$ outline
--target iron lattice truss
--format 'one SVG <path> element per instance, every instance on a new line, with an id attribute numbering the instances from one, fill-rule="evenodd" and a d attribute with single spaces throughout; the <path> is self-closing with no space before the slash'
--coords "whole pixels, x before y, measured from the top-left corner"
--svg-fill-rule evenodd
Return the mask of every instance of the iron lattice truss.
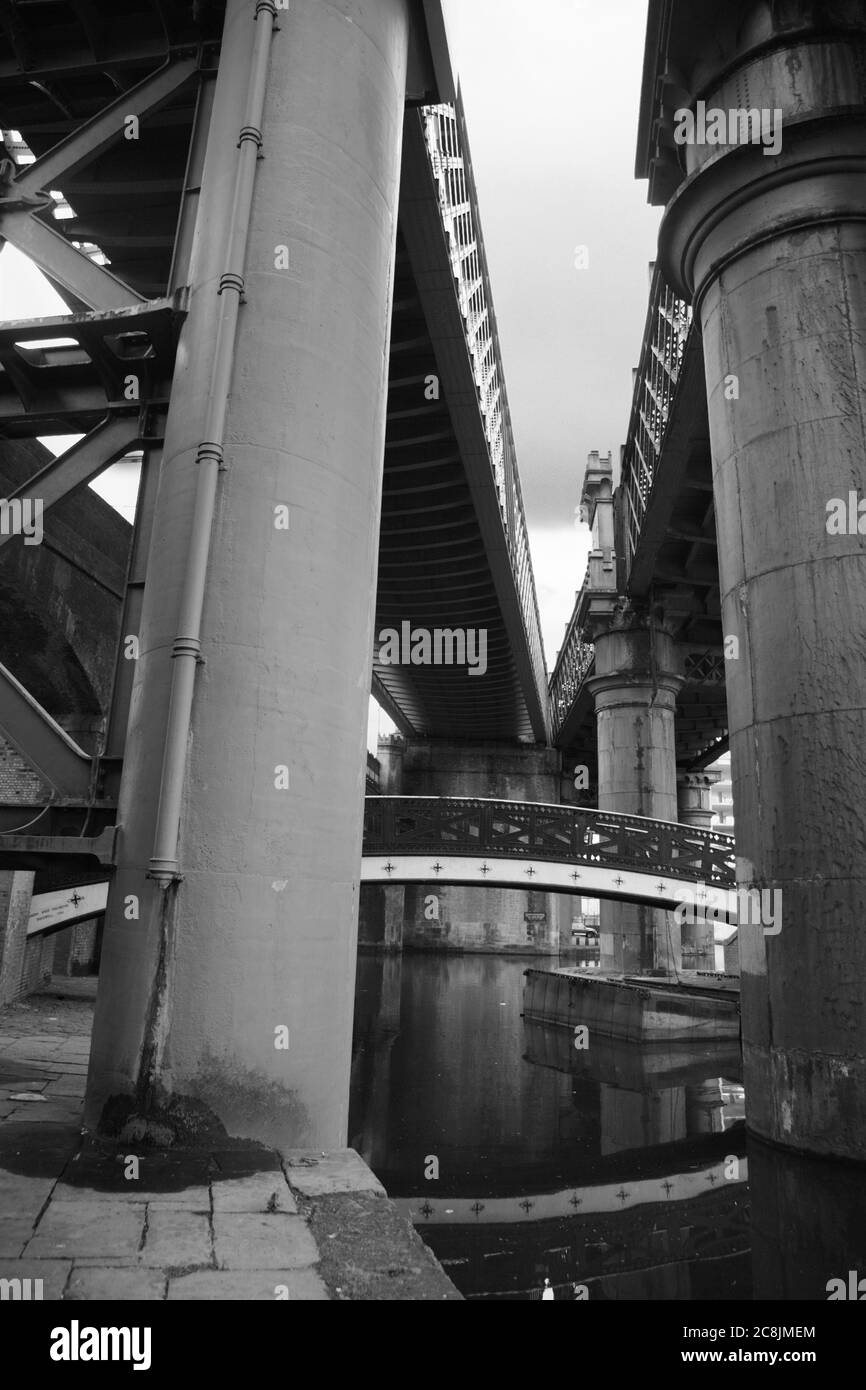
<path id="1" fill-rule="evenodd" d="M 622 541 L 624 546 L 622 582 L 626 581 L 655 479 L 682 366 L 693 324 L 691 307 L 669 287 L 656 266 L 653 274 L 648 311 L 634 393 L 627 439 L 623 452 L 619 497 L 623 510 Z"/>
<path id="2" fill-rule="evenodd" d="M 595 652 L 594 645 L 584 640 L 578 620 L 578 610 L 575 608 L 550 681 L 549 696 L 552 737 L 556 741 L 567 717 L 577 699 L 584 683 L 594 669 Z"/>
<path id="3" fill-rule="evenodd" d="M 637 870 L 723 887 L 735 887 L 734 840 L 723 834 L 661 821 L 566 806 L 475 799 L 405 798 L 368 797 L 365 804 L 364 855 L 401 855 L 503 856 Z"/>
<path id="4" fill-rule="evenodd" d="M 487 264 L 482 237 L 464 113 L 459 98 L 456 105 L 446 104 L 423 108 L 428 155 L 438 188 L 440 213 L 448 243 L 451 266 L 465 328 L 465 335 L 498 496 L 505 542 L 512 567 L 536 685 L 542 704 L 546 703 L 547 678 L 537 600 L 525 516 Z"/>

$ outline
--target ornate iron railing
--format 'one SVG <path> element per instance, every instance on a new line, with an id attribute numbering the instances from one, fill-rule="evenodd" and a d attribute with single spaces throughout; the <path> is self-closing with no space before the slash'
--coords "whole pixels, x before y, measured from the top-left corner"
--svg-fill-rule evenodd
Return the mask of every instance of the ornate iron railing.
<path id="1" fill-rule="evenodd" d="M 627 441 L 623 451 L 619 503 L 622 513 L 621 535 L 625 550 L 623 579 L 628 576 L 655 477 L 689 336 L 692 330 L 692 309 L 669 287 L 656 266 L 653 274 L 639 366 L 637 371 Z"/>
<path id="2" fill-rule="evenodd" d="M 506 540 L 539 697 L 545 703 L 547 679 L 540 621 L 518 470 L 489 277 L 478 211 L 478 205 L 462 103 L 458 97 L 457 103 L 423 107 L 426 143 L 432 171 L 438 187 L 440 211 L 450 250 L 451 265 L 457 289 Z"/>
<path id="3" fill-rule="evenodd" d="M 477 799 L 409 797 L 368 797 L 365 802 L 364 855 L 446 854 L 460 856 L 503 856 L 631 869 L 723 887 L 735 887 L 734 839 L 721 833 L 672 823 L 569 806 Z"/>
<path id="4" fill-rule="evenodd" d="M 582 683 L 592 668 L 595 654 L 593 645 L 582 638 L 578 615 L 579 605 L 577 599 L 549 685 L 549 702 L 552 739 L 555 741 L 576 699 Z M 584 589 L 589 581 L 589 566 L 584 582 Z"/>

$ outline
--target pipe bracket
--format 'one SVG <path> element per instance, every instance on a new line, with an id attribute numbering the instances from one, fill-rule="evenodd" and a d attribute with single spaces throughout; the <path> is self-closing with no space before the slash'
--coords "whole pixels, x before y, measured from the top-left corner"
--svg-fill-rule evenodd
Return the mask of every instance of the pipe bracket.
<path id="1" fill-rule="evenodd" d="M 227 289 L 232 289 L 238 292 L 240 300 L 243 302 L 245 282 L 243 276 L 235 272 L 226 272 L 221 277 L 218 289 L 218 295 L 222 295 L 223 291 Z"/>
<path id="2" fill-rule="evenodd" d="M 220 471 L 225 469 L 223 445 L 215 442 L 203 441 L 198 448 L 196 458 L 196 465 L 216 462 Z"/>

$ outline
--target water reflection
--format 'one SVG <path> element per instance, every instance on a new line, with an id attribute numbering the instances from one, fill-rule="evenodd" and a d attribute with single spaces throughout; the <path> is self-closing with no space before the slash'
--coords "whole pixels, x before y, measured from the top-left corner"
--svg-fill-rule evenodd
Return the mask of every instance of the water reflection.
<path id="1" fill-rule="evenodd" d="M 523 961 L 489 956 L 361 956 L 358 975 L 350 1139 L 414 1222 L 467 1298 L 530 1298 L 549 1276 L 561 1298 L 573 1281 L 586 1284 L 591 1299 L 750 1297 L 745 1142 L 738 1051 L 729 1046 L 641 1050 L 596 1040 L 587 1052 L 575 1051 L 569 1031 L 522 1022 Z"/>

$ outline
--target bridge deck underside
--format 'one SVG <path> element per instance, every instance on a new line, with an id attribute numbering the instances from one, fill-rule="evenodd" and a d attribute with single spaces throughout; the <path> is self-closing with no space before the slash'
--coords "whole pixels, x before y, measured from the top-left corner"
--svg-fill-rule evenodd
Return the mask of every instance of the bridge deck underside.
<path id="1" fill-rule="evenodd" d="M 183 205 L 196 198 L 196 153 L 189 151 L 197 106 L 206 111 L 216 64 L 222 4 L 141 0 L 49 0 L 39 4 L 19 0 L 0 6 L 0 129 L 17 132 L 38 158 L 67 138 L 80 138 L 82 125 L 160 70 L 167 58 L 178 64 L 200 57 L 201 77 L 194 70 L 142 117 L 137 139 L 97 139 L 56 181 L 72 215 L 56 220 L 52 206 L 34 212 L 35 233 L 95 247 L 107 258 L 106 272 L 120 280 L 121 309 L 88 302 L 43 266 L 74 316 L 0 327 L 0 442 L 52 434 L 90 433 L 75 466 L 53 485 L 64 494 L 84 487 L 100 470 L 144 440 L 158 443 L 170 394 L 175 345 L 184 311 L 182 296 L 169 291 L 182 283 L 189 231 L 176 243 Z M 404 731 L 470 737 L 544 737 L 544 710 L 534 677 L 504 538 L 496 488 L 479 423 L 470 460 L 466 419 L 481 415 L 418 111 L 408 110 L 404 176 L 412 201 L 401 191 L 400 229 L 394 291 L 375 639 L 384 628 L 482 629 L 486 637 L 486 672 L 472 677 L 466 665 L 384 666 L 372 652 L 374 691 Z M 433 337 L 407 245 L 407 230 L 440 314 Z M 146 411 L 123 397 L 128 372 L 138 375 Z M 439 381 L 439 400 L 424 395 L 432 375 Z"/>
<path id="2" fill-rule="evenodd" d="M 494 577 L 447 400 L 441 394 L 442 376 L 418 294 L 412 265 L 401 233 L 399 241 L 391 337 L 387 427 L 379 557 L 374 668 L 380 698 L 404 731 L 435 736 L 532 737 L 532 730 Z M 386 664 L 379 659 L 381 632 L 390 629 L 399 632 L 406 621 L 415 629 L 484 630 L 486 649 L 486 673 L 471 677 L 468 666 Z"/>

